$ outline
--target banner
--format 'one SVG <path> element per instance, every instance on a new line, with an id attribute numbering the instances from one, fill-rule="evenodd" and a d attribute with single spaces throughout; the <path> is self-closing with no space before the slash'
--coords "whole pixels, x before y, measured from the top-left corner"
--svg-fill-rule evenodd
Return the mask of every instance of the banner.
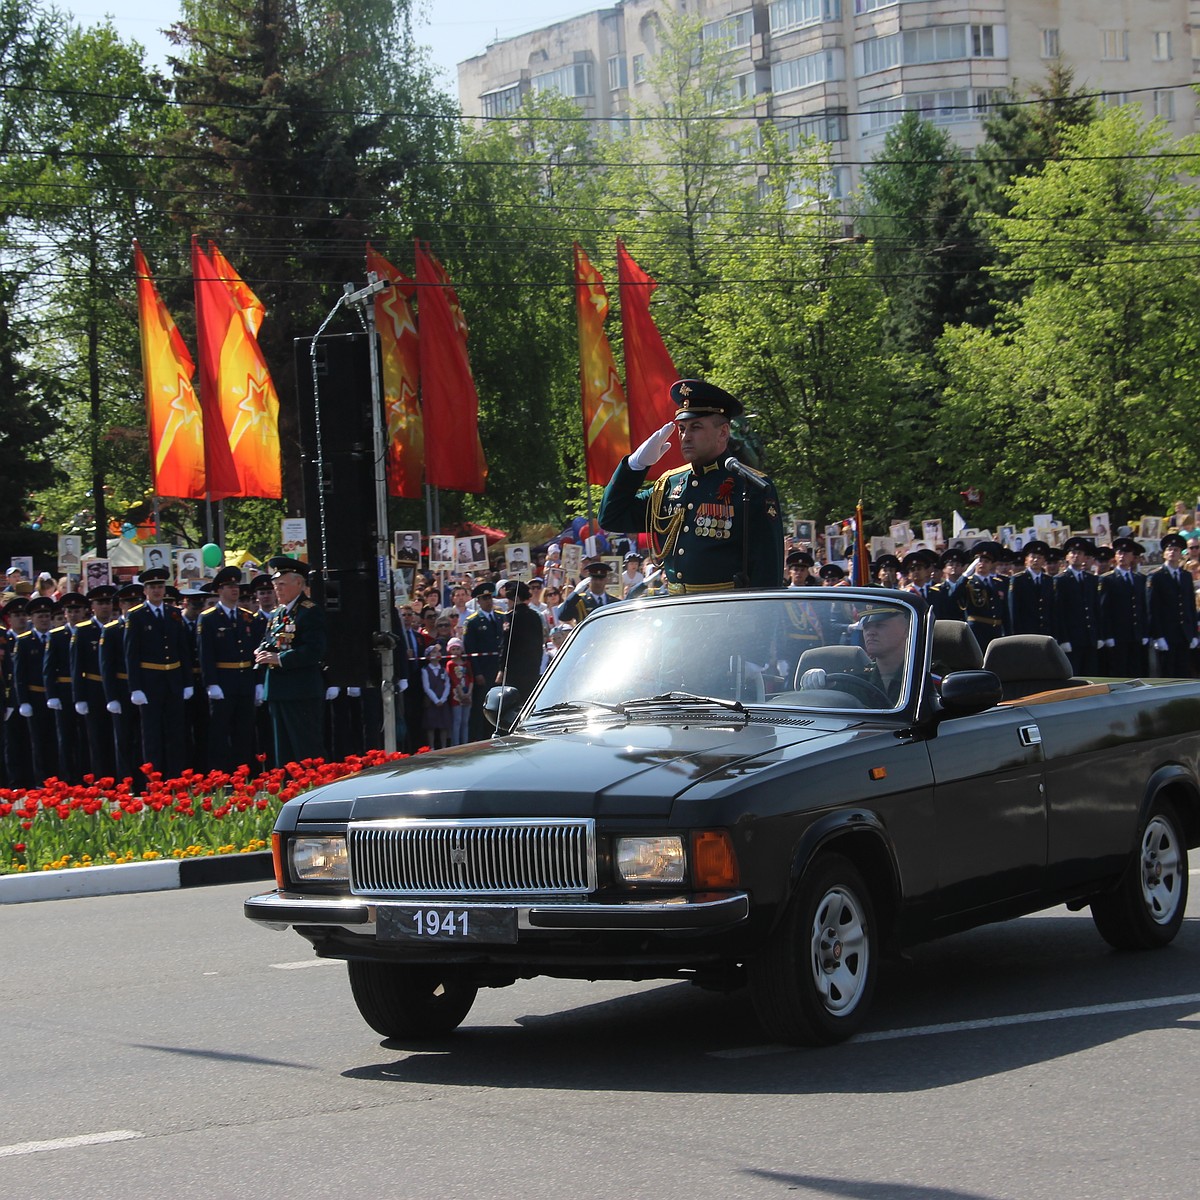
<path id="1" fill-rule="evenodd" d="M 387 477 L 389 495 L 418 500 L 423 496 L 424 429 L 418 398 L 419 364 L 419 340 L 411 303 L 416 285 L 367 244 L 366 248 L 366 270 L 392 282 L 393 286 L 377 295 L 374 300 L 375 321 L 380 343 L 383 399 L 387 430 Z"/>
<path id="2" fill-rule="evenodd" d="M 418 314 L 420 322 L 419 355 L 425 442 L 426 482 L 433 487 L 482 494 L 487 479 L 487 466 L 478 431 L 478 396 L 467 356 L 467 325 L 454 290 L 440 262 L 418 241 L 415 245 L 416 278 L 418 286 Z"/>
<path id="3" fill-rule="evenodd" d="M 624 390 L 616 370 L 611 348 L 604 330 L 604 323 L 609 311 L 609 301 L 602 277 L 589 260 L 579 244 L 574 243 L 577 317 L 580 363 L 580 378 L 587 481 L 593 484 L 607 484 L 623 457 L 630 452 L 629 416 Z"/>
<path id="4" fill-rule="evenodd" d="M 625 364 L 625 392 L 627 401 L 630 444 L 636 448 L 651 435 L 674 418 L 676 408 L 670 397 L 670 388 L 679 376 L 650 313 L 650 299 L 658 284 L 637 265 L 622 243 L 617 241 L 618 269 Z M 677 436 L 667 452 L 653 468 L 658 476 L 683 464 Z"/>
<path id="5" fill-rule="evenodd" d="M 196 499 L 206 497 L 205 454 L 202 411 L 191 382 L 196 366 L 172 318 L 162 302 L 139 244 L 133 243 L 138 306 L 138 316 L 153 486 L 156 495 Z"/>

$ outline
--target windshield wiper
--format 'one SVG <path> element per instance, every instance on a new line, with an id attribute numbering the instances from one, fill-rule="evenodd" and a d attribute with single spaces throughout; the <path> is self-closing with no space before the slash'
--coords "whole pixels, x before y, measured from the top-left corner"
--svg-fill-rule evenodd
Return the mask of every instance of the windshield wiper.
<path id="1" fill-rule="evenodd" d="M 556 703 L 545 708 L 536 709 L 530 714 L 531 718 L 572 711 L 580 711 L 590 708 L 597 708 L 620 715 L 624 715 L 625 710 L 623 705 L 590 700 L 569 700 Z"/>
<path id="2" fill-rule="evenodd" d="M 733 701 L 722 698 L 705 696 L 683 691 L 672 691 L 651 697 L 641 698 L 625 702 L 624 708 L 643 707 L 658 704 L 692 707 L 699 706 L 716 706 L 744 714 L 747 710 L 740 701 Z"/>

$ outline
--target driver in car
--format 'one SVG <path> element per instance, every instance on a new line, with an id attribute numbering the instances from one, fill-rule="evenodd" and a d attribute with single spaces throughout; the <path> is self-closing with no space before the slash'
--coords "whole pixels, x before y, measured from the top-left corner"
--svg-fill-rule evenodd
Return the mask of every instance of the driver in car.
<path id="1" fill-rule="evenodd" d="M 909 622 L 905 611 L 892 607 L 876 607 L 863 610 L 857 624 L 862 633 L 864 649 L 873 662 L 862 673 L 862 677 L 885 693 L 894 706 L 899 700 L 903 685 Z"/>

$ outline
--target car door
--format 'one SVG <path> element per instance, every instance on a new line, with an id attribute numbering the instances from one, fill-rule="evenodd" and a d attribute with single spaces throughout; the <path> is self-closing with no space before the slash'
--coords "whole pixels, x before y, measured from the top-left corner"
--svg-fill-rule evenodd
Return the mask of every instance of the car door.
<path id="1" fill-rule="evenodd" d="M 1020 910 L 1021 900 L 1042 888 L 1047 856 L 1047 818 L 1040 733 L 1036 721 L 1025 710 L 1000 707 L 975 715 L 943 720 L 928 744 L 934 779 L 934 836 L 940 898 L 938 920 L 950 924 L 967 914 L 964 925 L 980 918 L 979 909 Z"/>

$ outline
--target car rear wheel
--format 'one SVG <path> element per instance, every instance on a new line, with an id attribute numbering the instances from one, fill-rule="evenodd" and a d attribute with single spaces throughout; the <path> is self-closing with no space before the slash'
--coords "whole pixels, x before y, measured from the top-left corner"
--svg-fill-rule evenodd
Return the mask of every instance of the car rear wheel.
<path id="1" fill-rule="evenodd" d="M 1136 853 L 1115 889 L 1092 899 L 1091 906 L 1093 920 L 1102 937 L 1113 947 L 1122 950 L 1152 949 L 1167 945 L 1176 937 L 1184 919 L 1188 890 L 1187 849 L 1182 836 L 1182 827 L 1173 805 L 1164 798 L 1153 802 L 1140 836 Z"/>
<path id="2" fill-rule="evenodd" d="M 478 990 L 475 985 L 433 968 L 350 960 L 347 965 L 352 993 L 360 1014 L 369 1026 L 384 1037 L 399 1039 L 433 1037 L 449 1033 L 461 1023 L 471 1008 Z"/>
<path id="3" fill-rule="evenodd" d="M 762 954 L 748 964 L 751 995 L 760 1023 L 768 1035 L 781 1041 L 805 1045 L 828 1045 L 847 1039 L 858 1029 L 867 1014 L 875 984 L 877 965 L 877 937 L 872 899 L 860 873 L 848 859 L 834 853 L 817 859 L 802 880 L 780 924 Z"/>

